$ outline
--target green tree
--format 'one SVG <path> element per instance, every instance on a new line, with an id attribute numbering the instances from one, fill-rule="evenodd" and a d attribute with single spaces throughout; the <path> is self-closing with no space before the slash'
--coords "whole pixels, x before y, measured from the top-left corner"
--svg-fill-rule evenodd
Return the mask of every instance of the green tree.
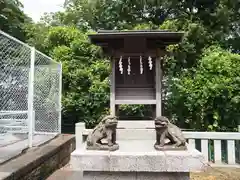
<path id="1" fill-rule="evenodd" d="M 23 41 L 25 41 L 25 33 L 23 29 L 23 23 L 25 22 L 29 22 L 32 20 L 26 16 L 23 12 L 22 9 L 23 7 L 21 3 L 17 0 L 0 0 L 0 29 L 5 32 Z"/>
<path id="2" fill-rule="evenodd" d="M 180 75 L 179 79 L 174 79 L 172 85 L 169 87 L 171 92 L 173 93 L 169 100 L 171 103 L 167 104 L 172 106 L 168 108 L 173 109 L 172 114 L 182 123 L 189 128 L 204 130 L 219 131 L 230 131 L 236 128 L 239 122 L 240 94 L 240 55 L 232 53 L 218 47 L 212 46 L 212 47 L 205 49 L 197 67 Z"/>
<path id="3" fill-rule="evenodd" d="M 174 31 L 184 31 L 185 33 L 182 42 L 177 45 L 166 47 L 170 57 L 166 57 L 164 61 L 164 96 L 164 110 L 165 114 L 173 117 L 181 127 L 200 129 L 219 130 L 233 129 L 236 125 L 238 103 L 232 99 L 236 100 L 238 95 L 238 87 L 236 81 L 232 81 L 227 84 L 224 80 L 233 78 L 230 69 L 237 73 L 233 66 L 239 66 L 239 62 L 232 59 L 238 59 L 238 55 L 233 53 L 239 52 L 239 22 L 240 18 L 239 13 L 239 8 L 240 4 L 234 0 L 190 0 L 184 1 L 172 0 L 168 1 L 164 0 L 143 0 L 139 1 L 133 0 L 97 0 L 93 1 L 83 0 L 68 0 L 65 4 L 65 11 L 56 13 L 46 14 L 38 24 L 32 24 L 27 27 L 27 31 L 29 42 L 53 57 L 57 60 L 63 62 L 64 72 L 64 109 L 63 113 L 66 118 L 75 122 L 81 120 L 85 120 L 90 127 L 95 123 L 94 119 L 102 113 L 107 111 L 105 107 L 108 107 L 108 96 L 109 88 L 107 79 L 109 72 L 108 63 L 101 55 L 101 51 L 96 47 L 89 44 L 87 37 L 87 33 L 91 30 L 96 31 L 100 29 L 168 29 Z M 135 115 L 142 115 L 146 110 L 142 106 L 131 108 L 127 106 L 123 106 L 123 112 L 129 112 L 129 110 Z M 222 64 L 226 61 L 234 65 L 227 64 L 221 65 L 222 70 L 216 71 L 214 63 Z M 219 88 L 221 80 L 227 88 L 228 96 L 222 92 L 224 88 Z M 222 54 L 218 58 L 211 55 L 210 51 Z M 208 63 L 211 68 L 205 69 L 202 67 L 204 63 Z M 229 73 L 221 74 L 226 65 Z M 216 74 L 220 75 L 218 81 L 215 82 Z M 216 89 L 210 90 L 213 85 L 217 85 Z M 215 75 L 209 72 L 215 71 Z M 213 46 L 218 48 L 207 48 Z M 224 102 L 217 105 L 217 102 Z M 225 112 L 226 116 L 220 112 Z M 238 73 L 235 77 L 239 77 Z M 209 79 L 210 83 L 205 79 Z M 199 86 L 194 82 L 198 82 Z M 193 77 L 197 79 L 192 80 Z"/>
<path id="4" fill-rule="evenodd" d="M 63 118 L 67 120 L 71 120 L 72 122 L 85 121 L 88 127 L 92 127 L 101 114 L 108 111 L 109 97 L 109 86 L 108 82 L 109 70 L 109 64 L 106 59 L 103 59 L 100 54 L 99 48 L 92 45 L 88 40 L 87 34 L 81 32 L 77 29 L 73 27 L 51 27 L 45 39 L 45 45 L 49 52 L 49 53 L 54 59 L 63 63 Z"/>
<path id="5" fill-rule="evenodd" d="M 40 23 L 28 23 L 24 24 L 23 29 L 24 27 L 24 31 L 26 34 L 26 39 L 27 43 L 34 47 L 40 51 L 44 53 L 49 54 L 50 50 L 50 49 L 47 48 L 46 42 L 46 38 L 48 34 L 50 28 L 51 27 L 43 23 L 39 22 Z"/>
<path id="6" fill-rule="evenodd" d="M 232 0 L 188 0 L 184 1 L 172 0 L 125 0 L 96 0 L 92 1 L 86 0 L 66 0 L 65 7 L 66 5 L 66 14 L 68 18 L 71 17 L 69 22 L 75 22 L 75 24 L 80 21 L 86 21 L 94 30 L 103 29 L 130 29 L 139 24 L 140 23 L 147 23 L 151 22 L 154 24 L 159 26 L 167 20 L 176 20 L 184 21 L 189 20 L 192 22 L 200 22 L 219 38 L 225 41 L 226 36 L 222 36 L 223 34 L 228 35 L 238 29 L 239 31 L 239 11 L 240 5 L 238 1 Z"/>
<path id="7" fill-rule="evenodd" d="M 164 0 L 143 0 L 139 1 L 133 0 L 97 0 L 93 1 L 83 0 L 67 0 L 66 3 L 65 20 L 74 24 L 79 28 L 88 26 L 92 29 L 96 31 L 100 29 L 132 29 L 141 24 L 151 24 L 151 29 L 155 29 L 160 27 L 160 29 L 167 29 L 179 31 L 186 31 L 187 38 L 178 51 L 178 62 L 177 69 L 193 67 L 196 63 L 198 58 L 201 54 L 203 48 L 213 44 L 218 44 L 227 49 L 237 52 L 239 48 L 239 23 L 240 19 L 239 12 L 240 4 L 234 0 L 190 0 L 184 1 L 172 0 L 168 1 Z M 64 19 L 64 14 L 61 18 Z"/>

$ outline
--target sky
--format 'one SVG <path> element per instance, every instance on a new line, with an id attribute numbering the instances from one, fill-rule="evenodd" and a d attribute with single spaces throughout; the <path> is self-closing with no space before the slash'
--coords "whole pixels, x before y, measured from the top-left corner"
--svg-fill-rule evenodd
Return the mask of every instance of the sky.
<path id="1" fill-rule="evenodd" d="M 24 12 L 29 16 L 36 22 L 40 20 L 41 16 L 46 12 L 55 12 L 63 9 L 63 4 L 65 0 L 20 0 L 21 2 L 24 6 Z"/>

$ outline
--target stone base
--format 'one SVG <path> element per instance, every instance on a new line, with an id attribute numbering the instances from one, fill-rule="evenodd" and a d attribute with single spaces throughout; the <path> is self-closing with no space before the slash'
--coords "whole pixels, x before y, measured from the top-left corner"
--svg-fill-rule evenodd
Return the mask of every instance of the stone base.
<path id="1" fill-rule="evenodd" d="M 103 145 L 95 146 L 87 146 L 86 149 L 88 150 L 92 150 L 107 151 L 115 151 L 119 149 L 119 145 L 117 144 L 112 145 L 114 146 L 109 146 L 106 144 L 101 144 Z"/>
<path id="2" fill-rule="evenodd" d="M 189 173 L 180 173 L 168 172 L 170 173 L 164 172 L 159 173 L 139 172 L 89 172 L 89 171 L 83 173 L 83 180 L 190 180 Z"/>
<path id="3" fill-rule="evenodd" d="M 156 150 L 161 151 L 186 151 L 187 150 L 187 146 L 182 146 L 176 147 L 172 145 L 167 145 L 163 146 L 157 145 L 155 143 L 154 147 Z"/>
<path id="4" fill-rule="evenodd" d="M 86 172 L 109 172 L 113 173 L 118 172 L 142 172 L 161 173 L 172 172 L 187 173 L 191 172 L 202 171 L 206 167 L 205 160 L 203 154 L 196 150 L 188 147 L 186 151 L 158 151 L 154 149 L 154 141 L 127 140 L 129 141 L 118 141 L 119 146 L 119 150 L 113 151 L 106 151 L 86 150 L 86 144 L 83 144 L 81 148 L 75 150 L 71 155 L 71 162 L 70 160 L 71 168 L 74 170 Z"/>

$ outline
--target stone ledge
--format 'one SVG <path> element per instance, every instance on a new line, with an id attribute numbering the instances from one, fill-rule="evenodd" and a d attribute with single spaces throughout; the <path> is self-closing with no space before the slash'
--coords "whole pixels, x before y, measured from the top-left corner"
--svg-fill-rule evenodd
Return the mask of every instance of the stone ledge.
<path id="1" fill-rule="evenodd" d="M 75 150 L 71 155 L 71 160 L 70 162 L 72 170 L 91 171 L 121 172 L 193 172 L 203 171 L 206 165 L 204 162 L 204 156 L 200 152 L 195 149 L 189 149 L 189 147 L 187 151 L 156 151 L 153 146 L 155 141 L 128 141 L 118 141 L 119 146 L 120 146 L 119 150 L 113 152 L 105 151 L 96 151 L 86 150 L 84 145 L 81 149 Z"/>
<path id="2" fill-rule="evenodd" d="M 125 172 L 84 172 L 83 175 L 83 179 L 86 180 L 190 180 L 189 175 L 189 173 L 179 172 L 173 172 L 169 173 L 165 172 Z"/>
<path id="3" fill-rule="evenodd" d="M 126 129 L 117 129 L 117 139 L 120 140 L 154 140 L 156 137 L 156 132 L 154 128 L 145 129 L 143 128 L 130 128 Z M 235 140 L 240 139 L 240 133 L 238 132 L 199 132 L 183 131 L 183 134 L 186 139 L 205 139 L 224 140 Z M 81 127 L 81 132 L 79 132 L 79 136 L 86 136 L 93 131 L 91 130 L 93 129 L 85 129 L 85 124 L 83 123 L 80 123 L 76 124 L 76 128 Z"/>
<path id="4" fill-rule="evenodd" d="M 63 166 L 68 162 L 66 162 L 70 157 L 71 152 L 75 149 L 75 137 L 72 135 L 60 135 L 48 143 L 39 147 L 31 149 L 24 154 L 0 166 L 0 179 L 10 180 L 21 179 L 36 179 L 40 178 L 44 179 L 43 176 L 47 177 L 49 175 L 55 170 L 59 168 L 59 165 Z"/>

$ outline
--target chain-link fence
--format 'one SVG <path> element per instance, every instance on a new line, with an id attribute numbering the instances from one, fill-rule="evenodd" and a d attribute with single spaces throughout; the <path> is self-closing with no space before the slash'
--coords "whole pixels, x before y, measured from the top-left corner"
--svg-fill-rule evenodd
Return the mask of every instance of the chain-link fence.
<path id="1" fill-rule="evenodd" d="M 3 144 L 9 143 L 5 135 L 22 134 L 28 134 L 30 148 L 32 145 L 33 136 L 37 134 L 56 134 L 61 133 L 61 92 L 62 68 L 61 63 L 55 62 L 49 57 L 29 46 L 1 31 L 0 32 L 0 145 Z"/>

